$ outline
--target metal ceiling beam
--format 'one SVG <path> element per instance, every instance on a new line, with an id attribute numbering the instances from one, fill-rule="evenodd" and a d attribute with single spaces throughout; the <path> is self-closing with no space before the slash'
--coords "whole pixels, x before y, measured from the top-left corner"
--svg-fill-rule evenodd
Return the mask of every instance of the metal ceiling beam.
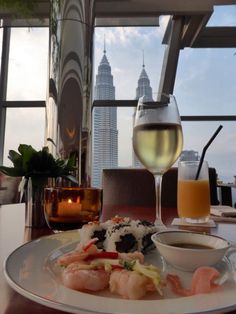
<path id="1" fill-rule="evenodd" d="M 210 115 L 205 115 L 203 116 L 181 116 L 181 120 L 184 121 L 218 121 L 216 122 L 223 121 L 236 121 L 236 116 L 234 115 L 218 115 L 214 116 Z"/>
<path id="2" fill-rule="evenodd" d="M 94 100 L 92 106 L 93 107 L 136 107 L 138 103 L 138 100 Z"/>
<path id="3" fill-rule="evenodd" d="M 118 18 L 112 17 L 105 17 L 99 18 L 99 17 L 95 19 L 95 26 L 98 27 L 117 27 L 121 26 L 125 27 L 130 26 L 159 26 L 159 17 L 135 17 L 131 16 L 133 17 L 116 17 Z"/>
<path id="4" fill-rule="evenodd" d="M 183 28 L 182 36 L 181 41 L 181 46 L 182 48 L 186 47 L 190 47 L 194 45 L 194 44 L 201 35 L 201 34 L 207 23 L 213 12 L 213 11 L 207 14 L 203 15 L 202 14 L 198 15 L 188 16 L 185 17 L 185 22 Z"/>
<path id="5" fill-rule="evenodd" d="M 200 14 L 204 14 L 212 10 L 214 1 L 206 0 L 191 1 L 181 0 L 175 1 L 177 0 L 158 0 L 119 0 L 96 0 L 95 5 L 95 15 L 98 17 L 110 16 L 108 17 L 117 16 L 148 16 L 171 15 L 179 15 Z"/>
<path id="6" fill-rule="evenodd" d="M 129 16 L 137 16 L 137 12 L 139 16 L 145 16 L 145 12 L 149 12 L 149 16 L 154 15 L 152 16 L 165 15 L 171 15 L 175 14 L 184 15 L 205 13 L 205 12 L 210 10 L 216 5 L 235 5 L 235 0 L 187 0 L 189 1 L 183 0 L 138 0 L 95 0 L 95 13 L 97 17 L 106 16 L 118 16 L 119 11 L 124 17 L 126 13 Z M 36 5 L 34 10 L 33 15 L 38 18 L 49 18 L 50 6 L 50 0 L 35 0 Z M 0 11 L 0 18 L 12 18 L 14 17 L 11 11 L 2 9 Z"/>
<path id="7" fill-rule="evenodd" d="M 30 101 L 30 100 L 26 101 L 1 101 L 1 106 L 4 108 L 27 108 L 46 107 L 46 102 L 44 101 L 38 100 L 40 101 L 34 100 Z"/>
<path id="8" fill-rule="evenodd" d="M 168 28 L 170 29 L 168 43 L 166 47 L 163 61 L 161 74 L 158 92 L 157 101 L 164 101 L 164 94 L 173 94 L 174 85 L 176 74 L 179 55 L 180 46 L 184 20 L 182 17 L 175 17 L 170 20 Z"/>
<path id="9" fill-rule="evenodd" d="M 211 121 L 236 121 L 236 116 L 234 115 L 205 115 L 200 116 L 198 115 L 190 116 L 184 115 L 186 116 L 181 116 L 181 120 L 184 121 Z M 137 100 L 94 100 L 92 106 L 92 108 L 97 107 L 127 107 L 136 107 L 138 102 Z"/>
<path id="10" fill-rule="evenodd" d="M 196 48 L 235 48 L 236 46 L 236 27 L 207 27 L 203 30 L 202 31 L 201 36 L 198 37 L 191 47 Z"/>
<path id="11" fill-rule="evenodd" d="M 2 27 L 49 27 L 49 19 L 47 18 L 41 19 L 37 18 L 23 19 L 14 19 L 6 18 L 2 20 Z"/>

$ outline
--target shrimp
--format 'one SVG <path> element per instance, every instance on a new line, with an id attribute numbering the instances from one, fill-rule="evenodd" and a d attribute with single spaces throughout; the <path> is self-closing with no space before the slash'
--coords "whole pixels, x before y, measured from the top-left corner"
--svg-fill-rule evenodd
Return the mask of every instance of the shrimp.
<path id="1" fill-rule="evenodd" d="M 57 263 L 58 265 L 62 266 L 66 266 L 74 262 L 81 262 L 85 260 L 86 260 L 89 255 L 97 253 L 101 251 L 101 250 L 98 249 L 94 243 L 98 240 L 95 238 L 88 242 L 89 243 L 85 246 L 80 246 L 80 243 L 76 248 L 76 249 L 71 252 L 65 254 L 58 258 Z"/>
<path id="2" fill-rule="evenodd" d="M 139 299 L 143 297 L 149 291 L 156 291 L 156 288 L 152 281 L 149 278 L 134 271 L 123 270 L 121 271 L 113 271 L 111 274 L 109 284 L 111 293 L 116 293 L 122 296 L 123 298 L 128 299 Z"/>
<path id="3" fill-rule="evenodd" d="M 65 286 L 71 289 L 82 291 L 86 290 L 91 291 L 99 291 L 104 289 L 108 287 L 109 283 L 110 273 L 107 272 L 101 269 L 97 270 L 93 269 L 89 269 L 89 265 L 87 265 L 88 269 L 86 269 L 86 265 L 83 265 L 85 264 L 78 262 L 74 262 L 76 263 L 72 263 L 65 268 L 62 273 L 62 281 Z"/>
<path id="4" fill-rule="evenodd" d="M 62 266 L 66 266 L 70 264 L 78 261 L 82 262 L 84 260 L 89 256 L 89 254 L 85 252 L 76 251 L 72 251 L 58 258 L 57 263 L 58 265 Z"/>
<path id="5" fill-rule="evenodd" d="M 209 293 L 214 289 L 218 287 L 218 285 L 214 283 L 214 280 L 218 278 L 220 274 L 219 273 L 216 269 L 212 267 L 202 266 L 195 270 L 195 271 L 192 278 L 191 288 L 189 289 L 183 288 L 180 279 L 177 275 L 169 274 L 167 276 L 167 281 L 171 282 L 173 292 L 174 292 L 179 295 L 185 296 L 189 296 L 197 294 L 205 293 Z"/>

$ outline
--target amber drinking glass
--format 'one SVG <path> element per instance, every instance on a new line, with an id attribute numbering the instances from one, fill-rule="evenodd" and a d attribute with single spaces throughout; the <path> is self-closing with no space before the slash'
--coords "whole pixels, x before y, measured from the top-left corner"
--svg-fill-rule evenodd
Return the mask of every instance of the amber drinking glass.
<path id="1" fill-rule="evenodd" d="M 95 188 L 84 188 L 80 187 L 72 188 L 64 188 L 59 187 L 55 188 L 45 188 L 44 193 L 44 211 L 46 220 L 49 227 L 55 232 L 67 230 L 77 229 L 81 227 L 86 223 L 93 221 L 98 220 L 101 212 L 102 204 L 102 193 L 101 189 Z"/>

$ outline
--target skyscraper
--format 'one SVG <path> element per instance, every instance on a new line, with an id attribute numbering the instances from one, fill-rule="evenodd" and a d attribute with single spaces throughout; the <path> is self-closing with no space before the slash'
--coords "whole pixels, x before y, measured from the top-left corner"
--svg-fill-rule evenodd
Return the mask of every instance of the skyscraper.
<path id="1" fill-rule="evenodd" d="M 140 97 L 144 97 L 143 101 L 146 102 L 153 101 L 152 92 L 152 88 L 150 85 L 150 81 L 145 69 L 144 58 L 143 56 L 143 61 L 142 70 L 138 80 L 138 85 L 136 89 L 136 95 L 135 99 L 137 99 L 137 101 Z M 133 167 L 138 168 L 143 167 L 143 166 L 136 156 L 133 150 Z M 133 118 L 133 122 L 134 124 L 135 112 L 136 114 L 136 109 L 135 107 Z"/>
<path id="2" fill-rule="evenodd" d="M 93 114 L 93 152 L 92 185 L 95 187 L 101 187 L 102 171 L 103 168 L 114 168 L 118 167 L 118 141 L 117 118 L 117 107 L 95 107 Z M 113 77 L 111 73 L 111 67 L 107 59 L 105 45 L 104 46 L 104 54 L 98 67 L 98 74 L 96 75 L 95 90 L 95 100 L 115 100 L 115 88 L 113 84 Z"/>
<path id="3" fill-rule="evenodd" d="M 152 93 L 152 89 L 150 85 L 150 81 L 145 69 L 144 59 L 143 57 L 143 61 L 142 70 L 138 80 L 138 86 L 136 89 L 136 98 L 134 98 L 138 100 L 140 97 L 144 96 L 144 102 L 154 101 L 153 100 Z"/>

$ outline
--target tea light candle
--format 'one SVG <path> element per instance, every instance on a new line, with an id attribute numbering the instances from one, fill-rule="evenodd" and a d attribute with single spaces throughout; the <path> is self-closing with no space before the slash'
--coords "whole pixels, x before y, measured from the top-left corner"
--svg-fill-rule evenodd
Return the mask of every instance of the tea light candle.
<path id="1" fill-rule="evenodd" d="M 82 205 L 80 202 L 80 198 L 78 197 L 76 201 L 77 202 L 73 202 L 69 197 L 67 200 L 62 200 L 64 201 L 59 202 L 58 210 L 58 214 L 61 216 L 74 216 L 78 215 L 78 214 L 82 209 Z"/>

